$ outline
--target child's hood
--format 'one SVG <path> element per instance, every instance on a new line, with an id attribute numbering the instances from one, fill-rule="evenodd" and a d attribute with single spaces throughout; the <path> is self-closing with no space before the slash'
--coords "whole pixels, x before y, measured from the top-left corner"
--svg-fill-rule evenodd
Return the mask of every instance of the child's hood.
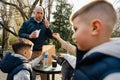
<path id="1" fill-rule="evenodd" d="M 3 72 L 8 73 L 10 72 L 15 68 L 24 62 L 28 62 L 24 57 L 20 56 L 15 56 L 17 55 L 10 52 L 8 52 L 7 54 L 6 52 L 5 58 L 4 56 L 0 63 L 0 68 Z"/>
<path id="2" fill-rule="evenodd" d="M 108 55 L 113 56 L 120 59 L 120 38 L 111 38 L 110 41 L 100 45 L 87 52 L 84 57 L 84 58 L 89 55 L 93 53 L 94 52 L 98 52 Z"/>

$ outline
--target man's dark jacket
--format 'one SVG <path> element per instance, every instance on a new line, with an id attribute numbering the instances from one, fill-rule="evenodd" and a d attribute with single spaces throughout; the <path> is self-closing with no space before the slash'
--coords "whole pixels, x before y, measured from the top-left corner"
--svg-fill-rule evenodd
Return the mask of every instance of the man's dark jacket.
<path id="1" fill-rule="evenodd" d="M 46 28 L 44 20 L 43 20 L 39 23 L 35 21 L 34 17 L 30 18 L 30 19 L 25 21 L 22 25 L 19 31 L 18 35 L 23 38 L 26 38 L 32 41 L 34 44 L 33 51 L 36 51 L 41 50 L 43 45 L 47 45 L 48 43 L 48 39 L 51 38 L 52 38 L 52 30 L 50 28 Z M 29 36 L 33 31 L 35 31 L 36 30 L 40 30 L 39 37 L 37 38 L 30 39 Z"/>

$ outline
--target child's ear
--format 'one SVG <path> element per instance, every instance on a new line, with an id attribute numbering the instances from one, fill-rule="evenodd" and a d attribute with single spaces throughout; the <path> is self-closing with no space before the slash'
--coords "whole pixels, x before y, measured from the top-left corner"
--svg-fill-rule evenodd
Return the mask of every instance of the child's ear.
<path id="1" fill-rule="evenodd" d="M 23 50 L 23 54 L 26 58 L 27 54 L 26 50 Z"/>
<path id="2" fill-rule="evenodd" d="M 98 19 L 96 19 L 91 22 L 92 28 L 92 34 L 95 35 L 99 33 L 102 27 L 101 25 L 101 21 Z"/>

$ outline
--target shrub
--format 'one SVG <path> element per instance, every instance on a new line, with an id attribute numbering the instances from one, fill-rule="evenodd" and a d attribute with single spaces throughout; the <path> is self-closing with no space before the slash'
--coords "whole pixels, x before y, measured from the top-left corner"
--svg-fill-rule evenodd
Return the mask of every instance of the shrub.
<path id="1" fill-rule="evenodd" d="M 11 45 L 16 39 L 16 37 L 12 35 L 10 35 L 9 40 L 9 45 Z"/>

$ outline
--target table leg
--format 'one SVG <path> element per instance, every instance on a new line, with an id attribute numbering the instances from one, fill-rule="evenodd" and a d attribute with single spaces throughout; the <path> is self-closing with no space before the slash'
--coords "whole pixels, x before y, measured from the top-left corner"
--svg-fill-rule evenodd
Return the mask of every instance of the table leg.
<path id="1" fill-rule="evenodd" d="M 50 80 L 49 75 L 48 73 L 47 76 L 47 80 Z"/>
<path id="2" fill-rule="evenodd" d="M 54 80 L 55 79 L 55 75 L 53 73 L 52 75 L 52 80 Z"/>

